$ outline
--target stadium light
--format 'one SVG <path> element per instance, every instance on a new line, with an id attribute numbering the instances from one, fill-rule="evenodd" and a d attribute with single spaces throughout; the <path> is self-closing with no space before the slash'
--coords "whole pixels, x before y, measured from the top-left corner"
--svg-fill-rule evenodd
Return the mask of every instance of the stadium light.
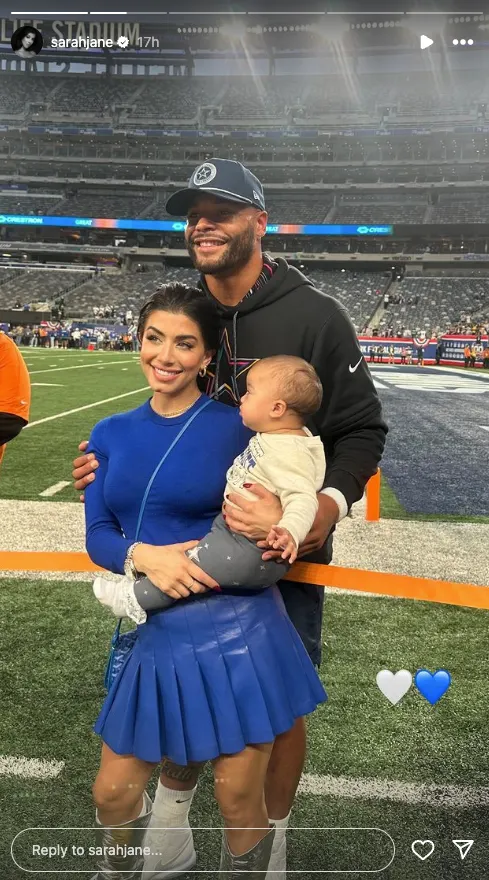
<path id="1" fill-rule="evenodd" d="M 316 35 L 325 41 L 332 42 L 338 42 L 342 40 L 345 35 L 349 32 L 350 28 L 349 22 L 340 16 L 333 16 L 331 21 L 323 22 L 319 23 L 313 27 L 313 29 Z"/>
<path id="2" fill-rule="evenodd" d="M 220 33 L 224 36 L 229 38 L 233 40 L 240 41 L 244 40 L 246 36 L 246 26 L 241 22 L 236 21 L 224 25 L 220 27 Z"/>

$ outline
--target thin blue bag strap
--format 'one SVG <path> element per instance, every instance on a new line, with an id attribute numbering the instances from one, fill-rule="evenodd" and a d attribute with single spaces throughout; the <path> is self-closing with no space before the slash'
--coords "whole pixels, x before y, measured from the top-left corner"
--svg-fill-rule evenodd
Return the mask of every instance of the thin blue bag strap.
<path id="1" fill-rule="evenodd" d="M 209 404 L 215 402 L 209 398 L 204 402 L 186 422 L 165 453 L 154 471 L 147 486 L 140 508 L 135 537 L 134 541 L 138 540 L 141 524 L 148 496 L 153 483 L 162 465 L 178 441 L 193 421 Z"/>

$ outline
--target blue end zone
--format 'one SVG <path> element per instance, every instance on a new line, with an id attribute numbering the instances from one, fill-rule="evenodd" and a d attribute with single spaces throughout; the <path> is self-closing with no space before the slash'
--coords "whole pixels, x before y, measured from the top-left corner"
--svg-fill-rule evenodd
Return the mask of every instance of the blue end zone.
<path id="1" fill-rule="evenodd" d="M 383 473 L 399 501 L 409 513 L 454 514 L 461 516 L 489 516 L 488 470 L 489 456 L 489 375 L 482 371 L 429 367 L 394 367 L 374 365 L 371 371 L 379 392 L 390 431 L 382 464 Z"/>

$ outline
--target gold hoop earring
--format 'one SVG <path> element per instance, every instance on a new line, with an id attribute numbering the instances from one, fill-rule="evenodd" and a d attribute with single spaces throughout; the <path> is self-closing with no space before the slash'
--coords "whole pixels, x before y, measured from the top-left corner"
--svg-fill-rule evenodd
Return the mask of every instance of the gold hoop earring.
<path id="1" fill-rule="evenodd" d="M 199 376 L 203 378 L 206 376 L 207 371 L 207 367 L 205 366 L 199 370 Z"/>

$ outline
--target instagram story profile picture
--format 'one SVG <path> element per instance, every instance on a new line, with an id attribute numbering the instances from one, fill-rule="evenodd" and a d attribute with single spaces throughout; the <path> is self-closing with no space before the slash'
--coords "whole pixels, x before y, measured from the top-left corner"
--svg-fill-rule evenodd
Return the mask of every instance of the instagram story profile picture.
<path id="1" fill-rule="evenodd" d="M 27 25 L 17 29 L 13 34 L 11 38 L 11 45 L 15 55 L 26 60 L 33 60 L 39 53 L 43 46 L 43 40 L 41 32 L 32 26 Z"/>

